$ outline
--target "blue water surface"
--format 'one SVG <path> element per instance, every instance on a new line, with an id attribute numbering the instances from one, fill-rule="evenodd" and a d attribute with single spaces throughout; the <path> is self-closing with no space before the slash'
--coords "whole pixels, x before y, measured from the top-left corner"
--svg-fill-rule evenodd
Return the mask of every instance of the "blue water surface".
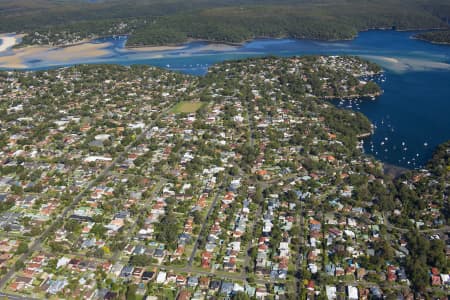
<path id="1" fill-rule="evenodd" d="M 409 168 L 418 168 L 424 165 L 437 145 L 450 139 L 450 45 L 437 45 L 411 38 L 415 32 L 379 31 L 375 30 L 360 33 L 358 37 L 351 41 L 328 42 L 309 40 L 275 39 L 265 39 L 255 40 L 238 47 L 226 47 L 226 49 L 209 48 L 207 42 L 193 42 L 185 45 L 184 49 L 154 52 L 124 50 L 126 38 L 106 38 L 94 42 L 110 42 L 109 55 L 100 58 L 68 61 L 66 65 L 81 63 L 110 63 L 126 65 L 137 64 L 147 64 L 195 75 L 204 75 L 210 65 L 228 60 L 269 55 L 286 56 L 315 54 L 338 55 L 357 55 L 380 64 L 386 69 L 384 80 L 379 82 L 384 91 L 383 95 L 374 100 L 366 99 L 362 101 L 335 101 L 338 106 L 359 111 L 367 115 L 376 127 L 374 135 L 365 141 L 365 152 L 371 154 L 385 162 Z M 38 60 L 28 62 L 30 69 L 45 69 L 56 66 L 49 62 Z"/>

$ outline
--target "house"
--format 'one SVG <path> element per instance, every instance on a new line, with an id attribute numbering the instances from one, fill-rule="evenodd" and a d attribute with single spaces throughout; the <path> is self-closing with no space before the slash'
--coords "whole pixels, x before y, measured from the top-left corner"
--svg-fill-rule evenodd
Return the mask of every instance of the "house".
<path id="1" fill-rule="evenodd" d="M 48 293 L 52 294 L 56 294 L 62 290 L 68 283 L 66 279 L 62 280 L 50 280 L 49 282 L 49 286 L 47 290 Z"/>
<path id="2" fill-rule="evenodd" d="M 440 286 L 442 284 L 441 279 L 442 278 L 438 275 L 431 275 L 431 285 L 434 286 Z"/>
<path id="3" fill-rule="evenodd" d="M 199 285 L 199 280 L 197 276 L 190 276 L 188 279 L 187 283 L 188 287 L 193 287 L 193 288 L 197 287 L 198 283 Z"/>
<path id="4" fill-rule="evenodd" d="M 177 275 L 176 278 L 176 282 L 177 286 L 185 286 L 186 284 L 186 277 L 181 275 Z"/>
<path id="5" fill-rule="evenodd" d="M 219 290 L 221 286 L 221 281 L 215 280 L 211 280 L 210 284 L 209 285 L 209 289 L 215 292 L 219 291 Z"/>
<path id="6" fill-rule="evenodd" d="M 228 296 L 230 296 L 233 291 L 234 285 L 233 283 L 227 282 L 222 282 L 222 284 L 220 290 L 220 294 Z"/>
<path id="7" fill-rule="evenodd" d="M 149 281 L 153 280 L 155 276 L 155 272 L 149 271 L 144 271 L 142 274 L 141 279 L 144 281 Z"/>
<path id="8" fill-rule="evenodd" d="M 160 271 L 157 276 L 156 281 L 156 283 L 161 284 L 165 283 L 167 275 L 168 274 L 164 271 Z"/>
<path id="9" fill-rule="evenodd" d="M 181 290 L 183 291 L 180 291 L 176 299 L 179 300 L 189 300 L 191 298 L 191 294 L 190 292 L 186 290 Z"/>
<path id="10" fill-rule="evenodd" d="M 233 292 L 233 293 L 244 292 L 245 292 L 245 287 L 237 283 L 234 283 Z"/>
<path id="11" fill-rule="evenodd" d="M 200 289 L 205 290 L 209 288 L 210 282 L 210 278 L 205 276 L 203 276 L 199 278 L 199 285 Z"/>
<path id="12" fill-rule="evenodd" d="M 132 273 L 132 276 L 136 278 L 142 278 L 142 275 L 144 271 L 144 269 L 140 267 L 135 267 Z"/>
<path id="13" fill-rule="evenodd" d="M 450 286 L 450 275 L 448 274 L 440 274 L 441 278 L 442 285 L 443 284 L 447 286 Z"/>
<path id="14" fill-rule="evenodd" d="M 357 300 L 359 299 L 358 294 L 358 288 L 353 286 L 347 286 L 347 296 L 349 300 Z"/>
<path id="15" fill-rule="evenodd" d="M 165 255 L 165 251 L 163 249 L 157 248 L 159 249 L 155 249 L 154 256 L 154 257 L 159 259 L 163 259 Z"/>
<path id="16" fill-rule="evenodd" d="M 123 267 L 120 273 L 120 277 L 127 278 L 131 276 L 133 272 L 134 268 L 133 266 L 129 265 Z"/>
<path id="17" fill-rule="evenodd" d="M 268 293 L 266 288 L 264 287 L 258 287 L 256 290 L 255 295 L 257 299 L 263 299 L 268 296 Z"/>
<path id="18" fill-rule="evenodd" d="M 380 288 L 376 287 L 371 287 L 370 290 L 370 292 L 372 296 L 372 298 L 377 299 L 383 299 L 383 295 Z"/>
<path id="19" fill-rule="evenodd" d="M 328 300 L 333 300 L 337 298 L 336 293 L 337 290 L 335 286 L 326 286 L 326 295 Z"/>
<path id="20" fill-rule="evenodd" d="M 313 280 L 309 280 L 307 284 L 307 285 L 306 289 L 311 292 L 313 292 L 315 289 L 315 282 Z"/>

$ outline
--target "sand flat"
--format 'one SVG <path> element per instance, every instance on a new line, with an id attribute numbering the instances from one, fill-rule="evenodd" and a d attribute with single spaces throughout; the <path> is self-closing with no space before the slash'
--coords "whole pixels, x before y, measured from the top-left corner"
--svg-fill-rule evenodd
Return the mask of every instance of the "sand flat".
<path id="1" fill-rule="evenodd" d="M 26 48 L 15 49 L 8 55 L 0 56 L 0 67 L 4 68 L 19 69 L 23 69 L 28 67 L 26 61 L 30 59 L 40 59 L 39 55 L 44 51 L 48 51 L 48 48 L 42 47 L 31 46 Z"/>
<path id="2" fill-rule="evenodd" d="M 418 58 L 412 58 L 396 57 L 398 58 L 384 56 L 370 55 L 362 55 L 362 57 L 372 60 L 386 68 L 392 71 L 399 73 L 403 73 L 409 71 L 416 71 L 439 70 L 450 70 L 450 65 L 444 62 L 440 62 L 426 59 Z"/>
<path id="3" fill-rule="evenodd" d="M 27 67 L 25 63 L 24 65 L 22 58 L 21 58 L 17 56 L 1 56 L 0 59 L 0 66 L 1 68 L 16 69 L 23 69 Z"/>
<path id="4" fill-rule="evenodd" d="M 51 64 L 56 64 L 85 59 L 98 58 L 110 54 L 110 53 L 106 48 L 112 45 L 109 43 L 84 43 L 82 44 L 65 47 L 35 46 L 30 46 L 13 50 L 5 56 L 0 56 L 0 67 L 7 68 L 14 68 L 21 69 L 29 67 L 26 62 L 29 60 L 41 60 L 51 62 Z"/>
<path id="5" fill-rule="evenodd" d="M 213 43 L 211 43 L 196 49 L 193 49 L 193 51 L 232 51 L 236 50 L 240 48 L 240 46 L 235 46 L 227 44 Z"/>
<path id="6" fill-rule="evenodd" d="M 0 35 L 0 39 L 2 40 L 2 44 L 0 46 L 0 53 L 5 51 L 17 44 L 18 41 L 16 40 L 19 39 L 15 36 L 4 35 Z"/>
<path id="7" fill-rule="evenodd" d="M 73 46 L 70 46 L 62 48 L 54 48 L 49 51 L 46 51 L 45 56 L 48 60 L 55 61 L 66 62 L 72 60 L 94 58 L 96 58 L 110 54 L 110 53 L 106 48 L 112 45 L 111 43 L 105 43 L 85 43 Z"/>
<path id="8" fill-rule="evenodd" d="M 232 51 L 237 49 L 240 47 L 227 44 L 219 43 L 211 43 L 197 48 L 189 49 L 187 45 L 173 46 L 152 46 L 136 47 L 124 48 L 123 51 L 126 52 L 130 51 L 135 52 L 157 52 L 168 51 L 185 50 L 193 53 L 203 51 Z"/>

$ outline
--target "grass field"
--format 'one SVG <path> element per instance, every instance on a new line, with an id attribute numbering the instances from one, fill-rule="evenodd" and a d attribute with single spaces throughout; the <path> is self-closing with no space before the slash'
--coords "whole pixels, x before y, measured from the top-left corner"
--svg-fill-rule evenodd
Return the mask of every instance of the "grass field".
<path id="1" fill-rule="evenodd" d="M 193 113 L 195 112 L 202 107 L 202 106 L 206 104 L 204 102 L 194 101 L 184 101 L 180 102 L 173 107 L 171 111 L 173 113 Z"/>

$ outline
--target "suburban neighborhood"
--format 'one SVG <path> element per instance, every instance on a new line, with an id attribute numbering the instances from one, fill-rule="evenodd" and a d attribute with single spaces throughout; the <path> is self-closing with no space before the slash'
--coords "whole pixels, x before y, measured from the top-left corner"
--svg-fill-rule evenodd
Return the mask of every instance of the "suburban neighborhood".
<path id="1" fill-rule="evenodd" d="M 408 172 L 396 178 L 385 174 L 383 163 L 363 152 L 360 141 L 374 130 L 367 118 L 360 113 L 336 108 L 329 99 L 375 97 L 383 93 L 372 79 L 383 72 L 378 66 L 355 57 L 325 56 L 308 56 L 300 58 L 262 58 L 223 63 L 211 67 L 206 77 L 196 77 L 144 66 L 83 65 L 44 71 L 0 72 L 0 109 L 2 116 L 0 130 L 0 296 L 24 299 L 446 299 L 450 288 L 448 207 L 450 144 L 442 144 L 426 168 Z"/>

